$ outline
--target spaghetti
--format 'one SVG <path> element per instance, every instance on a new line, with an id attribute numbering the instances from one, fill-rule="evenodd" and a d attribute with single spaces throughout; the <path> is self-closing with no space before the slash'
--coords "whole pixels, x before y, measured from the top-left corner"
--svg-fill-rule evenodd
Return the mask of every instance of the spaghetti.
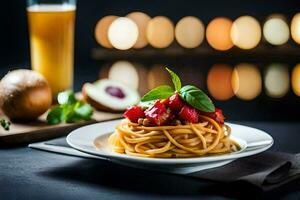
<path id="1" fill-rule="evenodd" d="M 116 128 L 115 132 L 109 137 L 108 141 L 114 151 L 120 153 L 126 154 L 134 156 L 145 157 L 168 158 L 178 158 L 197 157 L 207 155 L 228 153 L 233 151 L 237 151 L 240 147 L 236 142 L 230 139 L 230 127 L 226 125 L 220 125 L 214 120 L 206 116 L 199 115 L 199 122 L 173 126 L 144 126 L 125 120 L 120 123 Z"/>

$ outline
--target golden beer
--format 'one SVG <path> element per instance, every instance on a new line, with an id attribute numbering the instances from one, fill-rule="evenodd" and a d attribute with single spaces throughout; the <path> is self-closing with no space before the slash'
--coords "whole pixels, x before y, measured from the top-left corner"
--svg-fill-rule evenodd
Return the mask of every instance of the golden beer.
<path id="1" fill-rule="evenodd" d="M 31 6 L 27 8 L 29 27 L 31 55 L 31 61 L 32 69 L 37 71 L 44 75 L 51 87 L 53 95 L 55 96 L 60 92 L 67 89 L 71 89 L 73 85 L 73 66 L 74 32 L 75 12 L 76 8 L 75 5 L 55 5 L 39 4 Z"/>

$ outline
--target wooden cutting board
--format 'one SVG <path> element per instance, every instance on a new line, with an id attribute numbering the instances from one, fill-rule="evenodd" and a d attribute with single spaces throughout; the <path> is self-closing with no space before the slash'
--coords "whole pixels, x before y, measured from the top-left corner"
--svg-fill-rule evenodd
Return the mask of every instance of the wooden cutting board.
<path id="1" fill-rule="evenodd" d="M 91 121 L 78 123 L 74 123 L 54 125 L 48 125 L 46 122 L 46 114 L 42 115 L 37 121 L 28 123 L 12 123 L 9 131 L 4 130 L 0 125 L 0 147 L 8 147 L 13 146 L 19 144 L 23 144 L 49 139 L 67 134 L 71 131 L 81 126 L 98 122 L 104 121 L 121 118 L 122 114 L 111 113 L 107 112 L 103 112 L 94 110 L 93 116 Z M 5 118 L 5 116 L 0 112 L 0 118 Z"/>

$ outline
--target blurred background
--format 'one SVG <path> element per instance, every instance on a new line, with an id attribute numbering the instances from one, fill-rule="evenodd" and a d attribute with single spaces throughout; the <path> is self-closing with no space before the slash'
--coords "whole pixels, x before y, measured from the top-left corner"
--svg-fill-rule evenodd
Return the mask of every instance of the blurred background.
<path id="1" fill-rule="evenodd" d="M 74 89 L 79 92 L 83 83 L 95 81 L 100 78 L 108 78 L 115 79 L 138 89 L 141 94 L 158 85 L 170 82 L 163 66 L 168 66 L 180 75 L 184 84 L 192 84 L 196 85 L 208 93 L 218 107 L 222 108 L 225 115 L 231 121 L 243 120 L 252 121 L 298 121 L 300 112 L 300 55 L 300 16 L 295 16 L 300 10 L 300 1 L 292 0 L 246 0 L 242 1 L 236 0 L 219 1 L 215 0 L 204 1 L 180 0 L 176 1 L 166 0 L 113 0 L 107 1 L 91 0 L 87 1 L 77 0 L 75 39 L 75 82 Z M 0 72 L 0 78 L 9 70 L 20 68 L 30 68 L 30 58 L 26 12 L 26 1 L 22 0 L 2 1 L 2 8 L 0 20 L 1 25 Z M 130 39 L 118 38 L 118 24 L 115 22 L 115 32 L 111 32 L 109 44 L 101 31 L 107 31 L 111 23 L 106 16 L 110 15 L 124 17 L 133 12 L 140 11 L 146 15 L 128 15 L 141 28 L 151 20 L 151 28 L 144 43 L 131 49 Z M 120 47 L 113 41 L 124 40 Z M 223 32 L 224 38 L 219 38 L 217 33 Z M 197 18 L 187 18 L 180 20 L 187 16 L 193 16 Z M 157 16 L 166 16 L 157 18 L 152 19 Z M 243 17 L 249 15 L 253 17 Z"/>

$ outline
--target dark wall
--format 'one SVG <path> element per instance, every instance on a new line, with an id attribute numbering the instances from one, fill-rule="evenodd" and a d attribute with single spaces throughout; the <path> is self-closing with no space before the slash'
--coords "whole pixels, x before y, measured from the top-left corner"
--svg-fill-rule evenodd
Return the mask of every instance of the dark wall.
<path id="1" fill-rule="evenodd" d="M 206 24 L 215 17 L 220 16 L 224 16 L 234 19 L 242 15 L 251 15 L 257 18 L 261 23 L 269 15 L 275 13 L 280 13 L 285 15 L 289 21 L 293 15 L 300 11 L 300 0 L 204 0 L 145 0 L 78 0 L 77 7 L 76 33 L 75 52 L 75 78 L 76 82 L 75 89 L 79 90 L 82 84 L 86 81 L 92 81 L 97 79 L 99 70 L 104 62 L 94 61 L 91 58 L 91 49 L 98 46 L 93 38 L 94 27 L 98 19 L 109 14 L 124 16 L 130 12 L 138 10 L 145 12 L 151 16 L 164 15 L 172 19 L 173 22 L 177 22 L 181 17 L 189 15 L 197 16 Z M 26 12 L 26 0 L 11 0 L 1 2 L 0 23 L 0 78 L 9 70 L 22 67 L 30 67 Z M 293 114 L 300 114 L 299 97 L 291 93 L 284 98 L 279 100 L 272 99 L 262 95 L 250 102 L 240 100 L 236 98 L 225 102 L 217 102 L 218 105 L 225 109 L 229 119 L 238 120 L 299 120 L 298 116 Z M 174 63 L 175 68 L 180 70 L 180 67 L 175 64 L 186 65 L 186 60 L 176 60 L 168 61 L 170 64 Z M 300 58 L 289 61 L 291 66 L 300 61 Z M 240 61 L 236 58 L 229 62 L 235 64 Z M 199 61 L 195 60 L 192 62 L 198 62 L 198 66 L 207 60 Z M 207 66 L 212 64 L 214 61 L 208 61 Z M 201 70 L 207 72 L 207 68 Z M 258 62 L 260 66 L 265 65 Z"/>

